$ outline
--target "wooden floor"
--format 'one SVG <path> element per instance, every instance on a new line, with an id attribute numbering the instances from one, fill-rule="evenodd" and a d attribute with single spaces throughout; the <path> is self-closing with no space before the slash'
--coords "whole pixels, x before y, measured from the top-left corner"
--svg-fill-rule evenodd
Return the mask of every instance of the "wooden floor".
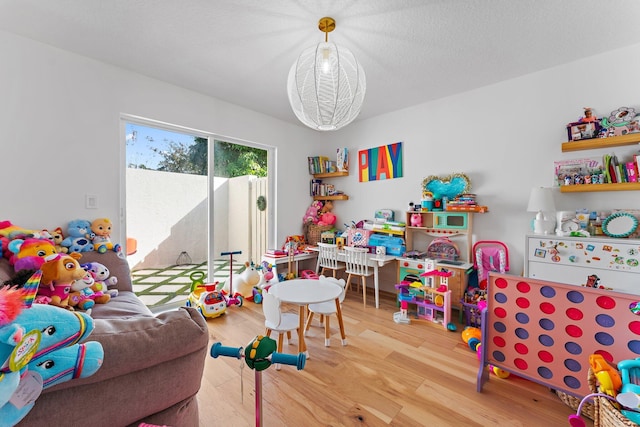
<path id="1" fill-rule="evenodd" d="M 324 329 L 315 318 L 306 340 L 310 356 L 303 371 L 297 371 L 293 366 L 284 366 L 277 372 L 273 366 L 262 372 L 263 392 L 263 423 L 265 427 L 288 426 L 568 426 L 568 416 L 574 412 L 547 388 L 518 377 L 500 379 L 492 375 L 480 394 L 476 392 L 477 357 L 461 340 L 459 327 L 457 332 L 449 332 L 437 324 L 413 322 L 409 325 L 397 324 L 392 319 L 393 312 L 397 311 L 392 294 L 381 295 L 381 308 L 363 307 L 361 294 L 349 290 L 343 306 L 343 315 L 349 345 L 342 347 L 337 323 L 333 316 L 331 347 L 324 347 Z M 201 427 L 220 426 L 255 426 L 255 373 L 236 358 L 207 356 L 201 390 L 198 395 Z M 230 346 L 243 347 L 257 335 L 264 334 L 262 306 L 247 301 L 243 307 L 230 307 L 225 315 L 208 321 L 211 344 L 218 342 Z M 297 353 L 297 339 L 294 335 L 289 345 L 285 344 L 284 353 Z M 368 303 L 372 304 L 374 295 L 368 295 Z M 587 426 L 593 426 L 593 422 L 586 418 Z M 297 313 L 296 307 L 288 307 L 291 312 Z"/>

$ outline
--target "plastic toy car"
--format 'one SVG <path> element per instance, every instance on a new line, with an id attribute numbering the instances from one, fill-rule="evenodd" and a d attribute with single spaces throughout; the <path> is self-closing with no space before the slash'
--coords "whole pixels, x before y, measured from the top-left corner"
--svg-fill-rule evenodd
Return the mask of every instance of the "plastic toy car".
<path id="1" fill-rule="evenodd" d="M 211 284 L 209 285 L 197 285 L 190 294 L 185 306 L 194 307 L 206 318 L 213 318 L 218 317 L 225 313 L 227 308 L 227 303 L 222 293 L 216 290 L 216 284 Z"/>

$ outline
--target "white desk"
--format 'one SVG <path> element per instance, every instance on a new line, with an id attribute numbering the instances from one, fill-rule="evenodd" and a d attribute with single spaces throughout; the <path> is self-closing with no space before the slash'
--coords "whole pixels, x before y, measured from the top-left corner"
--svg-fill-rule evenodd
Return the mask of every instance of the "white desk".
<path id="1" fill-rule="evenodd" d="M 369 266 L 373 267 L 374 273 L 374 281 L 375 303 L 375 307 L 379 309 L 379 276 L 378 272 L 379 268 L 394 261 L 398 258 L 396 256 L 388 255 L 367 254 L 368 262 Z M 338 260 L 344 262 L 346 258 L 344 251 L 339 251 L 338 256 Z"/>
<path id="2" fill-rule="evenodd" d="M 276 266 L 279 273 L 283 272 L 278 266 L 284 265 L 288 264 L 289 260 L 289 256 L 283 256 L 275 257 L 268 254 L 264 254 L 261 261 L 263 261 Z M 296 275 L 298 275 L 299 271 L 299 262 L 306 260 L 315 260 L 318 256 L 317 252 L 314 251 L 310 252 L 304 252 L 294 255 L 293 260 Z"/>
<path id="3" fill-rule="evenodd" d="M 280 299 L 282 302 L 291 303 L 299 306 L 299 317 L 298 340 L 299 352 L 304 352 L 310 359 L 304 338 L 305 309 L 308 304 L 319 303 L 335 300 L 336 306 L 336 311 L 343 343 L 346 345 L 346 338 L 339 299 L 342 289 L 337 285 L 328 281 L 305 279 L 295 279 L 277 283 L 271 286 L 268 291 Z"/>

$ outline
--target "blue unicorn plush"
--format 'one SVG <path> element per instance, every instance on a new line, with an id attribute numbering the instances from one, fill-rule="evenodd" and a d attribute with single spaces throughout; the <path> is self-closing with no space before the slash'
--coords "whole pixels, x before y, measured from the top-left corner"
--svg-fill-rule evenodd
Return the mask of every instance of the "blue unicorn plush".
<path id="1" fill-rule="evenodd" d="M 35 404 L 41 390 L 72 379 L 91 376 L 101 367 L 104 356 L 104 352 L 101 344 L 94 341 L 82 343 L 93 330 L 94 326 L 93 320 L 85 313 L 70 311 L 49 305 L 35 304 L 30 307 L 22 306 L 18 314 L 7 315 L 7 307 L 14 307 L 15 293 L 19 294 L 20 304 L 25 300 L 23 290 L 0 288 L 0 427 L 12 427 L 24 418 Z"/>

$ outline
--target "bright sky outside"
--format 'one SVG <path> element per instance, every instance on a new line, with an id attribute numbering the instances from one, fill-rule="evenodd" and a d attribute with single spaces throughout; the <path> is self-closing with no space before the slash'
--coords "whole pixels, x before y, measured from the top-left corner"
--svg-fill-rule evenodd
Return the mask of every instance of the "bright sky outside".
<path id="1" fill-rule="evenodd" d="M 194 143 L 194 136 L 153 128 L 131 123 L 126 123 L 126 164 L 143 165 L 150 169 L 157 169 L 158 164 L 162 157 L 150 148 L 154 147 L 159 150 L 164 151 L 168 149 L 170 141 L 178 144 L 182 143 L 188 146 Z"/>

